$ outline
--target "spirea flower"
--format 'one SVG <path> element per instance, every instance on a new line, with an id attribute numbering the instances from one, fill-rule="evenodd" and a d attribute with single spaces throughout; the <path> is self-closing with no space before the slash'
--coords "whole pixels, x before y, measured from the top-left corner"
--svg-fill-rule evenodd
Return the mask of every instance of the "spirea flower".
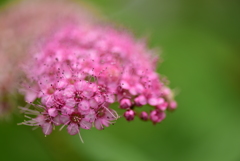
<path id="1" fill-rule="evenodd" d="M 123 115 L 127 121 L 132 121 L 136 116 L 145 121 L 150 120 L 155 124 L 162 121 L 166 115 L 165 110 L 176 108 L 171 90 L 160 80 L 160 76 L 155 71 L 157 60 L 155 53 L 151 50 L 147 49 L 145 42 L 140 40 L 135 40 L 131 34 L 125 31 L 121 31 L 110 27 L 96 26 L 90 26 L 74 24 L 64 26 L 46 39 L 32 51 L 33 58 L 25 67 L 26 75 L 28 80 L 25 84 L 24 93 L 26 101 L 35 107 L 30 108 L 22 107 L 22 111 L 28 114 L 36 115 L 36 117 L 22 123 L 22 124 L 41 127 L 45 135 L 49 135 L 55 126 L 66 126 L 69 134 L 74 135 L 80 132 L 80 129 L 90 129 L 94 127 L 101 130 L 110 125 L 120 117 L 114 109 L 110 108 L 111 103 L 118 102 L 121 109 L 125 111 Z M 151 111 L 144 111 L 144 105 L 148 105 L 152 107 Z M 139 113 L 136 109 L 143 107 L 143 111 Z"/>

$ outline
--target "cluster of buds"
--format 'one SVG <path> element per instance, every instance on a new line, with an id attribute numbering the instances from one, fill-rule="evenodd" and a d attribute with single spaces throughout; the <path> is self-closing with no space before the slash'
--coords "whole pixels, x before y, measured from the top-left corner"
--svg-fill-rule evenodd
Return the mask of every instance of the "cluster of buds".
<path id="1" fill-rule="evenodd" d="M 131 34 L 125 31 L 117 30 L 111 27 L 91 25 L 80 25 L 75 23 L 64 25 L 63 27 L 52 34 L 47 36 L 44 41 L 38 43 L 38 47 L 31 50 L 34 57 L 24 68 L 28 81 L 24 83 L 22 91 L 30 107 L 21 107 L 21 110 L 26 114 L 36 115 L 37 116 L 20 124 L 41 127 L 45 135 L 49 135 L 56 126 L 67 127 L 67 130 L 70 135 L 80 134 L 80 129 L 89 129 L 94 127 L 100 130 L 107 127 L 120 117 L 117 112 L 110 107 L 111 103 L 119 102 L 119 108 L 125 110 L 123 115 L 127 121 L 132 121 L 136 115 L 143 120 L 151 120 L 154 124 L 162 121 L 165 117 L 165 111 L 168 109 L 176 109 L 176 103 L 173 99 L 172 92 L 160 79 L 160 77 L 155 71 L 158 59 L 152 50 L 147 50 L 145 41 L 135 40 Z M 144 111 L 137 113 L 135 109 L 146 105 L 152 106 L 152 111 Z"/>

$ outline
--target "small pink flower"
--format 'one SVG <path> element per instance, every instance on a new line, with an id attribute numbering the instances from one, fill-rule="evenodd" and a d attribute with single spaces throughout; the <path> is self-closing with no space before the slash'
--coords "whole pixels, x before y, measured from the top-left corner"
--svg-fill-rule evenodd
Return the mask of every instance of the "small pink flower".
<path id="1" fill-rule="evenodd" d="M 153 110 L 150 114 L 150 118 L 153 123 L 155 124 L 161 122 L 164 118 L 165 120 L 166 115 L 163 111 Z"/>
<path id="2" fill-rule="evenodd" d="M 107 107 L 100 107 L 96 112 L 96 118 L 95 123 L 94 123 L 96 128 L 99 130 L 100 130 L 104 129 L 104 126 L 108 127 L 108 126 L 113 123 L 111 121 L 118 119 L 118 116 L 114 110 L 106 108 Z"/>

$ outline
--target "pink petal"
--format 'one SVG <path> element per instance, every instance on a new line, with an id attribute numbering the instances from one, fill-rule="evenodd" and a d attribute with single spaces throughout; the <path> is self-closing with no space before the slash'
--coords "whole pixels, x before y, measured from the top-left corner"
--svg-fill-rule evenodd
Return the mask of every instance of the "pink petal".
<path id="1" fill-rule="evenodd" d="M 79 132 L 79 128 L 77 124 L 73 123 L 72 122 L 69 126 L 68 124 L 67 130 L 70 135 L 75 135 Z"/>
<path id="2" fill-rule="evenodd" d="M 50 135 L 52 131 L 52 124 L 50 123 L 45 123 L 41 126 L 42 128 L 42 130 L 45 135 Z"/>
<path id="3" fill-rule="evenodd" d="M 70 120 L 70 119 L 68 115 L 61 115 L 60 118 L 59 118 L 61 123 L 64 124 L 68 123 Z"/>
<path id="4" fill-rule="evenodd" d="M 94 123 L 96 129 L 100 130 L 104 129 L 103 128 L 102 124 L 101 119 L 97 119 Z"/>
<path id="5" fill-rule="evenodd" d="M 79 104 L 78 106 L 80 111 L 86 111 L 90 109 L 90 106 L 88 101 L 86 100 L 82 100 Z"/>
<path id="6" fill-rule="evenodd" d="M 115 95 L 113 94 L 107 94 L 106 98 L 106 102 L 110 103 L 114 103 L 115 101 Z"/>
<path id="7" fill-rule="evenodd" d="M 90 129 L 92 127 L 92 123 L 89 122 L 84 119 L 80 122 L 80 127 L 84 129 Z"/>
<path id="8" fill-rule="evenodd" d="M 25 96 L 25 100 L 28 102 L 32 102 L 36 99 L 37 95 L 37 93 L 32 91 L 28 91 Z"/>
<path id="9" fill-rule="evenodd" d="M 53 121 L 54 125 L 59 126 L 61 124 L 61 120 L 59 114 L 58 116 L 53 118 Z"/>
<path id="10" fill-rule="evenodd" d="M 90 107 L 94 108 L 94 109 L 98 108 L 98 104 L 96 100 L 94 98 L 89 101 Z"/>
<path id="11" fill-rule="evenodd" d="M 56 108 L 52 108 L 48 109 L 48 114 L 53 117 L 56 117 L 58 114 L 58 112 Z"/>

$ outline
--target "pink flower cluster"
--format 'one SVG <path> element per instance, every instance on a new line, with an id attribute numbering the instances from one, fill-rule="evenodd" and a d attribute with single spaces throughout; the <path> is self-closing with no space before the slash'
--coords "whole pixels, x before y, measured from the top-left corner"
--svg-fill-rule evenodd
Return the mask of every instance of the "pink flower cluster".
<path id="1" fill-rule="evenodd" d="M 87 26 L 72 24 L 62 28 L 46 38 L 44 42 L 39 43 L 38 47 L 31 51 L 34 56 L 31 62 L 25 66 L 26 75 L 28 80 L 24 85 L 23 89 L 26 101 L 35 107 L 21 107 L 22 111 L 28 114 L 36 115 L 36 117 L 22 123 L 22 124 L 41 127 L 45 135 L 49 135 L 54 127 L 59 125 L 66 126 L 69 134 L 72 135 L 79 133 L 80 129 L 88 129 L 94 127 L 100 130 L 107 127 L 120 117 L 117 112 L 110 107 L 111 103 L 119 102 L 119 108 L 125 110 L 123 115 L 128 122 L 132 120 L 137 116 L 144 121 L 151 120 L 154 124 L 162 121 L 166 116 L 165 111 L 168 109 L 176 109 L 176 103 L 173 99 L 171 90 L 160 81 L 160 76 L 154 71 L 157 63 L 157 57 L 153 51 L 147 49 L 144 41 L 136 41 L 131 34 L 125 31 L 116 30 L 110 27 L 96 26 Z M 144 105 L 148 105 L 152 106 L 152 111 L 144 111 Z M 143 107 L 142 112 L 137 112 L 138 107 Z"/>

